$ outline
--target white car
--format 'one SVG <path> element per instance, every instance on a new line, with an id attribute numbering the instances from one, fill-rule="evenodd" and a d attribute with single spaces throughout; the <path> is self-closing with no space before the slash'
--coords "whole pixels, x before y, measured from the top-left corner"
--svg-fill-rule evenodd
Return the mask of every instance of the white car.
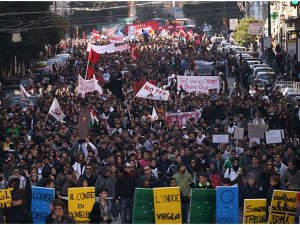
<path id="1" fill-rule="evenodd" d="M 70 54 L 58 54 L 54 57 L 57 58 L 59 58 L 65 65 L 70 58 L 71 60 L 71 58 Z"/>
<path id="2" fill-rule="evenodd" d="M 47 60 L 47 65 L 51 67 L 52 67 L 53 63 L 57 68 L 63 67 L 64 64 L 61 59 L 57 58 L 52 58 Z"/>

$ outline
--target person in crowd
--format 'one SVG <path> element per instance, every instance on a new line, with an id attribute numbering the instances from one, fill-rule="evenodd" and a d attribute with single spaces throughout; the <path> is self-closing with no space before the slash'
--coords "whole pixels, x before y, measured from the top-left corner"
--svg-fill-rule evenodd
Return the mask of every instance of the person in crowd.
<path id="1" fill-rule="evenodd" d="M 95 202 L 91 211 L 89 215 L 90 223 L 91 224 L 98 224 L 102 223 L 105 224 L 110 224 L 112 221 L 111 212 L 109 208 L 107 200 L 108 196 L 108 190 L 104 188 L 99 191 L 99 201 L 97 201 Z"/>
<path id="2" fill-rule="evenodd" d="M 275 171 L 280 177 L 281 178 L 282 178 L 285 172 L 288 168 L 282 161 L 282 156 L 281 154 L 277 154 L 277 152 L 274 156 L 274 161 Z"/>
<path id="3" fill-rule="evenodd" d="M 11 224 L 32 224 L 33 222 L 31 212 L 25 207 L 26 203 L 25 200 L 26 196 L 26 192 L 22 189 L 16 189 L 12 191 L 11 201 L 12 207 L 4 208 L 2 209 L 4 214 L 6 223 Z"/>
<path id="4" fill-rule="evenodd" d="M 264 168 L 262 172 L 262 176 L 260 177 L 264 178 L 262 180 L 262 194 L 265 196 L 270 187 L 270 178 L 272 175 L 276 175 L 274 164 L 272 159 L 270 159 L 266 161 Z"/>
<path id="5" fill-rule="evenodd" d="M 262 197 L 261 192 L 259 188 L 256 183 L 255 176 L 254 174 L 250 173 L 247 176 L 247 183 L 244 187 L 240 188 L 239 193 L 239 204 L 240 208 L 243 208 L 244 204 L 244 199 L 257 199 Z"/>
<path id="6" fill-rule="evenodd" d="M 199 181 L 197 185 L 196 186 L 197 188 L 204 189 L 211 189 L 215 188 L 209 183 L 211 182 L 208 182 L 208 177 L 207 173 L 202 172 L 202 173 L 199 174 Z"/>
<path id="7" fill-rule="evenodd" d="M 132 167 L 130 163 L 126 163 L 124 171 L 125 170 L 121 175 L 117 177 L 116 183 L 115 192 L 117 204 L 120 204 L 121 210 L 121 219 L 122 223 L 132 223 L 133 206 L 134 196 L 135 187 L 136 187 L 137 178 L 132 171 Z"/>
<path id="8" fill-rule="evenodd" d="M 300 189 L 300 171 L 296 169 L 296 166 L 294 161 L 290 161 L 289 163 L 288 161 L 288 168 L 284 173 L 282 177 L 282 183 L 284 187 L 288 190 L 295 191 L 299 191 Z"/>
<path id="9" fill-rule="evenodd" d="M 53 220 L 53 224 L 75 224 L 76 222 L 73 217 L 67 214 L 65 203 L 61 200 L 60 199 L 55 202 L 54 213 L 55 215 Z"/>
<path id="10" fill-rule="evenodd" d="M 56 217 L 55 212 L 55 207 L 57 200 L 58 199 L 55 199 L 51 201 L 50 206 L 50 213 L 47 217 L 45 223 L 46 224 L 53 224 Z"/>
<path id="11" fill-rule="evenodd" d="M 239 164 L 239 160 L 236 156 L 235 158 L 233 158 L 232 162 L 232 166 L 226 169 L 226 170 L 224 174 L 224 178 L 230 178 L 231 182 L 235 181 L 238 177 L 241 172 L 242 169 Z M 237 186 L 238 184 L 236 183 L 235 185 Z"/>
<path id="12" fill-rule="evenodd" d="M 77 185 L 77 176 L 71 167 L 69 163 L 66 163 L 62 172 L 58 174 L 56 181 L 56 188 L 58 196 L 65 197 L 69 196 L 68 195 L 68 188 L 76 187 Z"/>

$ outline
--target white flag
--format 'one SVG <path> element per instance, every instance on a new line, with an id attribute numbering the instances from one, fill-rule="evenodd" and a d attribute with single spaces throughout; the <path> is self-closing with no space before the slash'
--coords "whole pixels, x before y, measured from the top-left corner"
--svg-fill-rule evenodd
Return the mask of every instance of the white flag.
<path id="1" fill-rule="evenodd" d="M 55 119 L 61 122 L 63 122 L 63 120 L 65 116 L 65 115 L 62 111 L 60 106 L 56 98 L 55 97 L 50 108 L 49 113 L 50 114 L 55 117 Z"/>
<path id="2" fill-rule="evenodd" d="M 154 107 L 153 106 L 152 117 L 153 122 L 154 121 L 158 119 L 158 116 L 156 111 Z"/>
<path id="3" fill-rule="evenodd" d="M 94 75 L 93 78 L 94 79 L 87 80 L 83 79 L 79 74 L 78 79 L 78 83 L 77 92 L 78 94 L 82 94 L 83 97 L 85 97 L 85 94 L 89 92 L 98 91 L 98 92 L 100 95 L 103 94 L 103 91 L 101 87 L 98 83 L 98 82 Z"/>
<path id="4" fill-rule="evenodd" d="M 24 103 L 28 105 L 33 105 L 33 103 L 30 99 L 29 101 L 29 97 L 32 97 L 25 89 L 20 83 L 20 89 L 21 103 Z"/>
<path id="5" fill-rule="evenodd" d="M 169 97 L 169 92 L 162 89 L 152 84 L 147 81 L 139 91 L 136 95 L 136 97 L 138 97 L 153 100 L 160 100 L 167 101 Z"/>

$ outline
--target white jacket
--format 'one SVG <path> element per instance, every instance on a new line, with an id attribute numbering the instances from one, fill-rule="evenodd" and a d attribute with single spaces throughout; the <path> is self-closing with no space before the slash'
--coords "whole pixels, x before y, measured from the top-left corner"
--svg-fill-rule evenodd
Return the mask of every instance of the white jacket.
<path id="1" fill-rule="evenodd" d="M 228 178 L 232 181 L 233 181 L 237 178 L 240 173 L 241 169 L 241 167 L 239 167 L 236 173 L 232 167 L 228 168 L 227 168 L 224 174 L 224 178 Z M 237 184 L 233 185 L 236 186 L 237 186 Z"/>

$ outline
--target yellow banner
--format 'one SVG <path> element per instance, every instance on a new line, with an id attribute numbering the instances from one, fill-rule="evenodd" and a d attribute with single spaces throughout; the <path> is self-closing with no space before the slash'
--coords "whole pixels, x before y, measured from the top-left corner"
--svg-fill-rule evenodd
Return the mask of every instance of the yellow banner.
<path id="1" fill-rule="evenodd" d="M 179 187 L 170 187 L 168 188 L 155 188 L 153 189 L 154 195 L 154 201 L 155 219 L 155 223 L 158 224 L 181 224 L 182 222 L 181 208 L 180 191 Z"/>
<path id="2" fill-rule="evenodd" d="M 268 222 L 268 223 L 273 224 L 294 224 L 295 222 L 295 217 L 297 205 L 297 192 L 289 191 L 278 190 L 274 190 L 271 204 L 269 217 Z"/>
<path id="3" fill-rule="evenodd" d="M 246 224 L 262 224 L 266 223 L 266 199 L 245 199 L 244 202 L 244 208 L 243 223 Z"/>
<path id="4" fill-rule="evenodd" d="M 85 223 L 89 223 L 89 214 L 91 211 L 96 198 L 95 197 L 95 188 L 93 187 L 86 187 L 84 188 L 69 188 L 68 191 L 68 209 L 69 215 L 71 215 L 76 221 L 76 222 L 81 224 Z"/>
<path id="5" fill-rule="evenodd" d="M 13 190 L 11 187 L 10 189 L 6 189 L 0 190 L 0 208 L 7 208 L 11 206 L 11 191 Z"/>

